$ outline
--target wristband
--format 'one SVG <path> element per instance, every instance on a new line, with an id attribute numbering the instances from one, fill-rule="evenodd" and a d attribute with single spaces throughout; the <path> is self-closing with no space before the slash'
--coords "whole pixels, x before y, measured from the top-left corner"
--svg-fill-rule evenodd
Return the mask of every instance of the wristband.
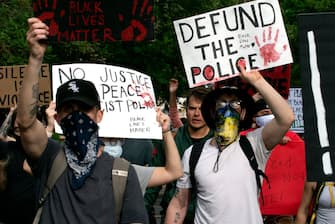
<path id="1" fill-rule="evenodd" d="M 162 132 L 164 134 L 170 132 L 171 132 L 171 130 L 167 130 Z"/>

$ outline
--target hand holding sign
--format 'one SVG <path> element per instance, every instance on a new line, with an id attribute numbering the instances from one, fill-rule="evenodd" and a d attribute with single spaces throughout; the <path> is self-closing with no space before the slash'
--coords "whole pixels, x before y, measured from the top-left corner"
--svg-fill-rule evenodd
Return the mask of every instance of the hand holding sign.
<path id="1" fill-rule="evenodd" d="M 46 51 L 47 45 L 39 41 L 48 39 L 49 32 L 49 28 L 47 25 L 37 18 L 30 18 L 29 17 L 28 22 L 29 29 L 27 33 L 27 39 L 31 49 L 31 55 L 35 58 L 41 59 Z"/>
<path id="2" fill-rule="evenodd" d="M 156 118 L 162 128 L 162 132 L 164 133 L 169 131 L 170 129 L 170 117 L 166 114 L 162 112 L 160 108 L 157 108 L 156 111 L 157 115 L 156 113 Z"/>
<path id="3" fill-rule="evenodd" d="M 238 63 L 239 70 L 241 71 L 240 76 L 241 78 L 251 84 L 253 84 L 263 76 L 256 70 L 251 70 L 250 72 L 246 72 L 245 67 L 245 61 L 244 59 L 240 59 Z"/>

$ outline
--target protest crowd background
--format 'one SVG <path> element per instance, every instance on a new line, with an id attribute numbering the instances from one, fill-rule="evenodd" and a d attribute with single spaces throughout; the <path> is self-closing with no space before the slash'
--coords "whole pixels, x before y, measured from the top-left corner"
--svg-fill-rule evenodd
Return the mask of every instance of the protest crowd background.
<path id="1" fill-rule="evenodd" d="M 270 107 L 259 94 L 257 88 L 240 77 L 241 56 L 247 71 L 260 68 L 260 73 L 272 87 L 290 106 L 295 118 L 290 128 L 279 143 L 273 149 L 263 169 L 269 181 L 263 181 L 259 189 L 258 202 L 264 224 L 280 224 L 304 223 L 312 217 L 311 205 L 323 194 L 320 200 L 332 200 L 329 210 L 314 208 L 320 222 L 320 214 L 335 222 L 334 186 L 335 178 L 335 158 L 333 150 L 334 129 L 331 121 L 334 108 L 330 95 L 334 81 L 329 75 L 334 67 L 315 63 L 313 55 L 318 55 L 320 61 L 327 61 L 328 49 L 335 49 L 327 37 L 335 37 L 329 26 L 334 26 L 335 1 L 272 0 L 268 1 L 200 1 L 138 1 L 132 0 L 116 3 L 103 0 L 97 0 L 95 5 L 76 3 L 65 4 L 62 0 L 35 1 L 21 0 L 0 2 L 0 62 L 0 136 L 2 142 L 17 141 L 0 149 L 0 200 L 10 201 L 11 193 L 25 190 L 24 197 L 7 205 L 27 206 L 37 198 L 31 190 L 36 188 L 26 156 L 23 152 L 7 155 L 7 147 L 22 148 L 15 119 L 10 116 L 17 104 L 30 53 L 26 38 L 28 18 L 38 16 L 49 26 L 49 39 L 39 42 L 48 44 L 39 73 L 38 108 L 38 118 L 44 125 L 49 138 L 60 142 L 64 140 L 60 126 L 54 123 L 56 89 L 72 78 L 86 79 L 94 83 L 100 98 L 101 108 L 104 112 L 104 119 L 99 128 L 100 140 L 109 156 L 126 158 L 130 163 L 146 167 L 164 167 L 167 163 L 163 138 L 168 131 L 172 133 L 182 162 L 184 151 L 198 142 L 204 142 L 218 135 L 212 127 L 208 127 L 203 117 L 201 105 L 207 93 L 215 89 L 223 89 L 227 86 L 236 86 L 254 100 L 255 107 L 250 108 L 252 125 L 239 134 L 244 135 L 266 125 L 274 117 Z M 145 206 L 150 224 L 164 223 L 170 202 L 181 183 L 179 179 L 145 191 L 140 180 Z M 171 118 L 170 129 L 162 132 L 161 127 L 157 127 L 155 105 Z M 12 209 L 1 203 L 0 224 L 21 223 L 1 213 Z M 5 172 L 9 163 L 14 172 L 8 174 L 10 178 L 17 173 L 22 189 L 16 188 Z M 183 223 L 192 223 L 196 205 L 193 200 Z M 35 203 L 21 218 L 30 223 L 35 215 Z M 218 37 L 216 26 L 224 22 L 229 34 Z M 231 28 L 234 20 L 225 20 L 226 13 L 235 14 L 236 29 Z M 325 22 L 319 26 L 312 20 Z M 202 124 L 200 129 L 194 120 Z M 248 29 L 254 32 L 250 36 Z M 10 158 L 17 158 L 14 163 Z M 322 153 L 314 150 L 321 149 Z"/>

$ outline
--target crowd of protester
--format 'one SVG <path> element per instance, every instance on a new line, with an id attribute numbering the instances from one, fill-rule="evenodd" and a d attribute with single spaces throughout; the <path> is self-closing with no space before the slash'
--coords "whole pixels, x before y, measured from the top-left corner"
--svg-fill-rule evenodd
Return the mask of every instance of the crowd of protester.
<path id="1" fill-rule="evenodd" d="M 203 86 L 190 89 L 185 104 L 186 116 L 183 120 L 179 115 L 177 103 L 178 89 L 178 80 L 172 78 L 169 83 L 169 92 L 168 115 L 157 108 L 157 121 L 162 128 L 162 140 L 127 138 L 103 138 L 98 135 L 98 124 L 102 121 L 103 113 L 100 107 L 100 97 L 93 83 L 84 80 L 74 79 L 63 84 L 57 89 L 56 99 L 48 105 L 38 106 L 37 101 L 36 86 L 39 82 L 39 73 L 47 47 L 46 41 L 49 30 L 48 26 L 37 18 L 29 18 L 28 23 L 27 41 L 30 51 L 27 68 L 20 91 L 18 105 L 7 113 L 0 129 L 0 224 L 27 223 L 156 223 L 153 213 L 153 207 L 163 189 L 161 204 L 161 223 L 268 223 L 306 223 L 310 218 L 318 223 L 331 223 L 335 222 L 334 182 L 319 183 L 306 181 L 300 206 L 296 214 L 278 215 L 263 215 L 260 210 L 259 201 L 260 194 L 259 183 L 244 151 L 241 141 L 243 135 L 250 144 L 259 170 L 264 171 L 269 157 L 278 144 L 287 144 L 295 135 L 289 131 L 294 118 L 293 111 L 287 102 L 263 77 L 258 71 L 246 72 L 242 64 L 238 65 L 241 72 L 239 78 L 251 85 L 263 97 L 255 101 L 249 94 L 234 86 L 224 82 L 219 86 Z M 121 213 L 114 212 L 118 206 L 112 182 L 114 175 L 127 177 L 121 205 Z M 59 157 L 65 163 L 64 167 L 52 186 L 45 192 L 45 185 L 49 184 L 49 176 L 54 175 L 52 167 Z M 124 158 L 132 164 L 126 170 L 114 170 L 112 165 L 118 157 Z M 64 134 L 58 136 L 53 128 L 56 121 L 60 126 Z M 199 153 L 194 167 L 193 154 Z M 310 207 L 315 204 L 314 209 L 310 211 Z M 75 92 L 73 86 L 78 88 Z"/>

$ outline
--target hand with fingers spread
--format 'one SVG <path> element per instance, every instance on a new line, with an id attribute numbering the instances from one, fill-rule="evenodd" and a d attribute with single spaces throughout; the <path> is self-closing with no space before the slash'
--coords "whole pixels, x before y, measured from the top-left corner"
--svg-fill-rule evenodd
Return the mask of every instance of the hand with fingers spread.
<path id="1" fill-rule="evenodd" d="M 257 45 L 258 46 L 260 51 L 260 55 L 264 60 L 264 66 L 268 66 L 269 64 L 277 61 L 280 59 L 282 52 L 277 51 L 276 48 L 277 43 L 279 36 L 279 29 L 277 29 L 274 38 L 272 32 L 272 27 L 268 27 L 268 31 L 267 35 L 265 30 L 263 30 L 262 37 L 262 43 L 260 43 L 258 36 L 255 36 L 255 40 Z M 282 47 L 282 51 L 284 51 L 287 49 L 287 45 L 283 45 Z"/>

